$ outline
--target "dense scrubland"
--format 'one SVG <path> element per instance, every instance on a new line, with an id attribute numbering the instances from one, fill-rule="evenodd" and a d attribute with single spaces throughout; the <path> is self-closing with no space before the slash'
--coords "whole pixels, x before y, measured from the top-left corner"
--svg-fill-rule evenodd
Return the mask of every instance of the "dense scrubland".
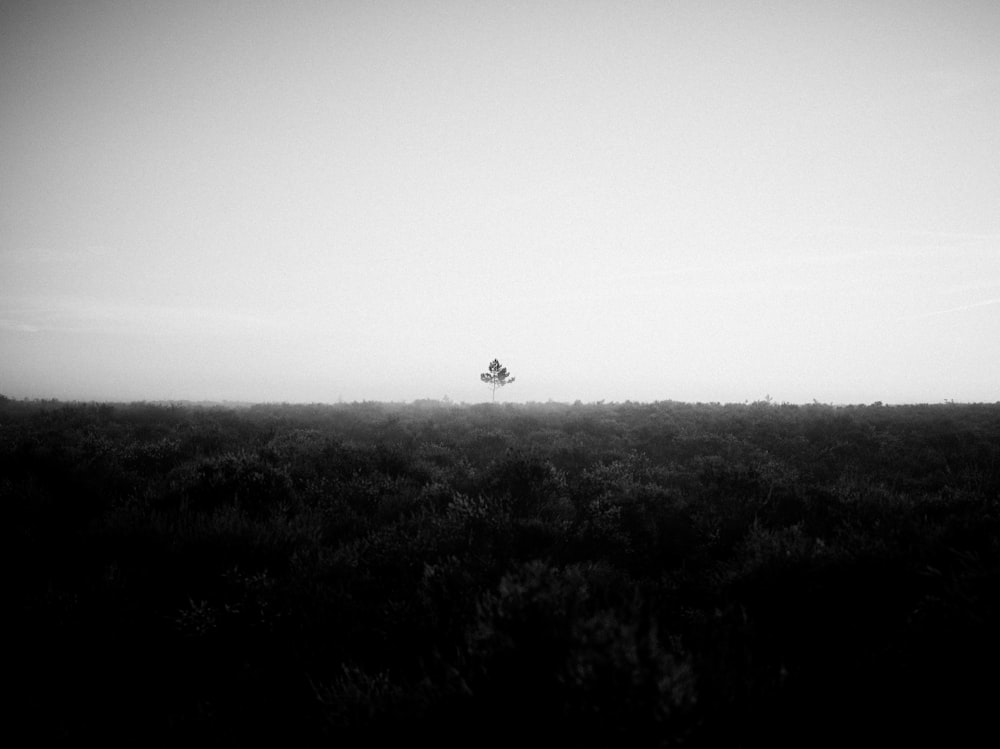
<path id="1" fill-rule="evenodd" d="M 857 406 L 657 403 L 473 406 L 433 402 L 229 408 L 142 404 L 71 404 L 3 399 L 0 403 L 0 494 L 7 565 L 7 708 L 36 738 L 126 738 L 162 741 L 280 739 L 300 744 L 365 743 L 392 735 L 464 746 L 550 743 L 593 746 L 806 746 L 866 739 L 958 738 L 991 723 L 1000 692 L 1000 405 Z"/>

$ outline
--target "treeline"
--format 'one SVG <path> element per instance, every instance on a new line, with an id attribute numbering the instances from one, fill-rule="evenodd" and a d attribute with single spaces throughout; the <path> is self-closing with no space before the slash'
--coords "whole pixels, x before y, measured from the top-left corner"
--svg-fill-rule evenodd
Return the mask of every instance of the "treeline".
<path id="1" fill-rule="evenodd" d="M 240 739 L 355 743 L 390 734 L 460 746 L 558 741 L 590 746 L 737 746 L 835 743 L 878 732 L 887 740 L 949 738 L 989 723 L 998 696 L 1000 594 L 1000 405 L 881 406 L 649 404 L 460 406 L 447 403 L 253 406 L 239 409 L 147 404 L 66 404 L 0 400 L 0 497 L 5 511 L 3 547 L 9 550 L 13 715 L 41 738 Z"/>

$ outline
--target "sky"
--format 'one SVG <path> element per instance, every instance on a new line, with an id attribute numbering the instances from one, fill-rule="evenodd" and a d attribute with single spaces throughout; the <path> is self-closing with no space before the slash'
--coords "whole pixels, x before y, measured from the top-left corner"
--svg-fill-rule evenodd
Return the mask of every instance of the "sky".
<path id="1" fill-rule="evenodd" d="M 79 400 L 400 401 L 447 396 L 458 403 L 490 400 L 479 375 L 497 357 L 517 380 L 497 393 L 497 401 L 657 401 L 834 403 L 991 402 L 1000 400 L 1000 7 L 994 0 L 813 2 L 456 0 L 393 2 L 0 0 L 0 393 L 10 397 Z"/>

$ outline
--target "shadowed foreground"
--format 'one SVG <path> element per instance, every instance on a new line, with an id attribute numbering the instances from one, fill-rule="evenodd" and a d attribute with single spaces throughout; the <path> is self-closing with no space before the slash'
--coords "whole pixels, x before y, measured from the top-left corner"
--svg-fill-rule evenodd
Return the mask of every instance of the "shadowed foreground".
<path id="1" fill-rule="evenodd" d="M 261 739 L 354 743 L 392 732 L 463 746 L 571 740 L 581 745 L 812 746 L 881 734 L 885 739 L 958 739 L 990 721 L 1000 663 L 1000 406 L 859 407 L 680 404 L 457 406 L 427 401 L 410 405 L 258 406 L 244 409 L 14 402 L 0 401 L 0 498 L 6 511 L 3 545 L 12 552 L 8 601 L 14 724 L 40 738 Z"/>

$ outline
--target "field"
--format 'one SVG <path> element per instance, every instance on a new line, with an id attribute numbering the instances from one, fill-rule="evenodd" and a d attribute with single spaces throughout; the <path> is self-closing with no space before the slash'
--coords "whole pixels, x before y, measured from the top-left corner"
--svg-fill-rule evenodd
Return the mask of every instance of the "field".
<path id="1" fill-rule="evenodd" d="M 41 739 L 128 739 L 142 742 L 281 740 L 291 745 L 369 744 L 378 738 L 430 739 L 437 745 L 696 746 L 813 746 L 865 739 L 959 741 L 992 724 L 1000 694 L 1000 405 L 857 406 L 676 403 L 465 405 L 435 402 L 225 407 L 140 404 L 72 404 L 4 399 L 0 403 L 0 493 L 7 566 L 9 724 Z"/>

